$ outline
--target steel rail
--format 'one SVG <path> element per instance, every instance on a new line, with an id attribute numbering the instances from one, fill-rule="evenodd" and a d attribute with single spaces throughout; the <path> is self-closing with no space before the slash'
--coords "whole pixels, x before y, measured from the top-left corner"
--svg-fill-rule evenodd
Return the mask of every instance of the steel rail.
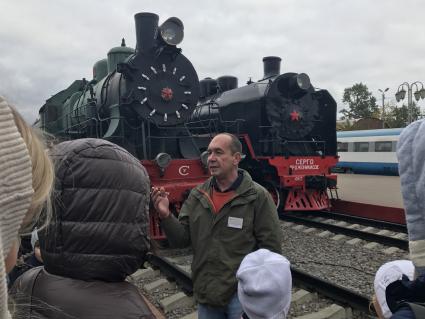
<path id="1" fill-rule="evenodd" d="M 354 308 L 365 312 L 369 312 L 369 303 L 370 301 L 368 297 L 346 288 L 315 276 L 308 273 L 295 267 L 291 266 L 291 272 L 293 280 L 298 286 L 301 286 L 311 290 L 316 291 L 326 297 L 344 304 L 347 304 Z M 157 267 L 168 277 L 173 278 L 186 293 L 193 294 L 193 283 L 190 275 L 186 272 L 173 264 L 163 257 L 148 253 L 147 258 L 152 265 Z"/>
<path id="2" fill-rule="evenodd" d="M 323 295 L 329 298 L 337 301 L 343 303 L 348 304 L 354 308 L 362 311 L 368 313 L 369 311 L 370 298 L 366 296 L 356 292 L 335 284 L 331 282 L 312 275 L 306 272 L 291 266 L 291 270 L 293 281 L 299 285 L 304 286 L 308 289 L 314 290 Z"/>
<path id="3" fill-rule="evenodd" d="M 322 217 L 333 218 L 346 221 L 377 227 L 383 227 L 383 228 L 398 232 L 407 233 L 407 229 L 406 225 L 377 220 L 373 219 L 346 214 L 342 212 L 330 211 L 332 212 L 324 211 L 320 211 L 314 214 Z"/>
<path id="4" fill-rule="evenodd" d="M 185 293 L 189 294 L 193 294 L 193 284 L 192 280 L 191 275 L 179 267 L 175 265 L 170 262 L 165 258 L 148 252 L 147 256 L 147 260 L 154 266 L 158 267 L 162 273 L 164 273 L 166 277 L 171 278 L 180 286 Z"/>
<path id="5" fill-rule="evenodd" d="M 289 214 L 284 214 L 280 216 L 280 220 L 284 220 L 299 223 L 310 226 L 316 228 L 325 229 L 333 232 L 347 235 L 351 237 L 360 238 L 365 240 L 379 243 L 390 246 L 394 246 L 400 248 L 404 250 L 408 250 L 408 240 L 402 239 L 380 235 L 359 230 L 344 227 L 311 220 L 312 219 L 303 218 L 298 216 L 294 216 Z"/>

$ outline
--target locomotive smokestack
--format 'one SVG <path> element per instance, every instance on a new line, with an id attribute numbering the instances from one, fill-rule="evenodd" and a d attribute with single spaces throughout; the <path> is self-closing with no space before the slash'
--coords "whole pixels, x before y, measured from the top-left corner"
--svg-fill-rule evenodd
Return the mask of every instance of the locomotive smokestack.
<path id="1" fill-rule="evenodd" d="M 155 45 L 158 32 L 158 22 L 159 18 L 157 14 L 143 12 L 135 14 L 136 36 L 136 42 L 137 40 L 136 49 L 136 53 L 143 53 L 147 52 L 152 49 Z"/>
<path id="2" fill-rule="evenodd" d="M 280 74 L 280 68 L 281 58 L 276 56 L 269 56 L 263 58 L 264 72 L 264 79 L 271 77 L 276 76 Z"/>

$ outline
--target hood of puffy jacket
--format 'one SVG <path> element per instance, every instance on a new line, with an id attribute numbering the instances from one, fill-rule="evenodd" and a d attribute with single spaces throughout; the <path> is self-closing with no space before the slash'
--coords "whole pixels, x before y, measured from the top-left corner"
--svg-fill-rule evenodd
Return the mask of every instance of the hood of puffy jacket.
<path id="1" fill-rule="evenodd" d="M 149 249 L 148 224 L 150 184 L 148 174 L 140 162 L 124 149 L 105 140 L 97 139 L 82 139 L 60 143 L 55 146 L 51 154 L 55 163 L 56 173 L 55 191 L 53 202 L 53 217 L 47 228 L 40 232 L 40 241 L 45 268 L 51 274 L 85 280 L 121 281 L 128 275 L 134 272 L 143 264 L 146 253 Z"/>

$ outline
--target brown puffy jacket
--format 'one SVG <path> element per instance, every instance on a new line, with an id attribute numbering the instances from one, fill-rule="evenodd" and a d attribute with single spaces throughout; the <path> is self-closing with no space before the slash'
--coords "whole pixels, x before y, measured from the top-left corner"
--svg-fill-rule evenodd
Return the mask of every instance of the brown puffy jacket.
<path id="1" fill-rule="evenodd" d="M 149 318 L 151 314 L 136 287 L 123 280 L 142 266 L 146 254 L 149 249 L 148 226 L 148 214 L 150 182 L 146 171 L 137 159 L 120 147 L 104 140 L 96 139 L 82 139 L 58 144 L 51 153 L 56 167 L 54 216 L 48 227 L 39 233 L 44 269 L 36 269 L 25 274 L 15 283 L 14 294 L 19 315 L 19 308 L 28 315 L 17 318 L 77 318 L 81 319 L 104 318 Z"/>
<path id="2" fill-rule="evenodd" d="M 126 281 L 120 282 L 86 281 L 52 275 L 45 271 L 43 267 L 37 267 L 28 271 L 18 278 L 13 288 L 13 302 L 16 306 L 14 318 L 24 319 L 28 318 L 33 319 L 102 319 L 106 318 L 129 319 L 148 319 L 155 318 L 135 286 Z"/>

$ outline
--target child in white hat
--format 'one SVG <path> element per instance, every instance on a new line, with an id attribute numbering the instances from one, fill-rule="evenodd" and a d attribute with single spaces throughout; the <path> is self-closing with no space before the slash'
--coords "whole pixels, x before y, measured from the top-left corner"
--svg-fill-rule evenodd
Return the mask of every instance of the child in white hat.
<path id="1" fill-rule="evenodd" d="M 407 276 L 411 280 L 413 280 L 414 272 L 414 266 L 412 262 L 408 260 L 397 260 L 386 263 L 379 268 L 375 276 L 374 285 L 375 294 L 373 300 L 373 304 L 379 319 L 386 319 L 390 318 L 393 314 L 388 305 L 386 293 L 386 290 L 388 286 L 398 280 L 402 279 L 403 275 Z"/>
<path id="2" fill-rule="evenodd" d="M 246 315 L 251 319 L 277 319 L 286 318 L 290 306 L 291 298 L 292 279 L 289 261 L 284 257 L 265 249 L 260 249 L 247 255 L 242 261 L 236 276 L 238 280 L 238 296 Z"/>

